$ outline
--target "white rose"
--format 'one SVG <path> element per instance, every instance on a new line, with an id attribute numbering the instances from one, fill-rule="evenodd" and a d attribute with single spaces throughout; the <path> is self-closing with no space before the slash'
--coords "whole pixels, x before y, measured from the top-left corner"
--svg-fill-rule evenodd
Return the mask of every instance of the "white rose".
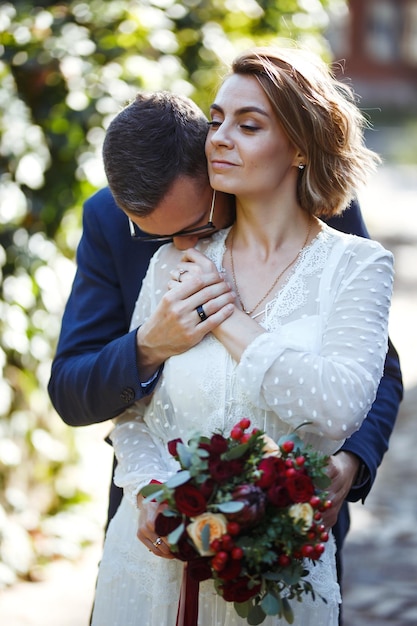
<path id="1" fill-rule="evenodd" d="M 303 521 L 303 531 L 306 532 L 309 530 L 312 525 L 313 521 L 314 511 L 309 503 L 298 503 L 292 505 L 289 510 L 289 514 L 296 522 Z"/>
<path id="2" fill-rule="evenodd" d="M 227 522 L 226 517 L 222 514 L 204 513 L 193 519 L 193 520 L 187 527 L 187 532 L 201 556 L 210 556 L 216 553 L 210 548 L 204 549 L 202 538 L 203 531 L 208 525 L 209 533 L 208 545 L 210 546 L 213 540 L 217 539 L 226 533 L 227 527 Z"/>

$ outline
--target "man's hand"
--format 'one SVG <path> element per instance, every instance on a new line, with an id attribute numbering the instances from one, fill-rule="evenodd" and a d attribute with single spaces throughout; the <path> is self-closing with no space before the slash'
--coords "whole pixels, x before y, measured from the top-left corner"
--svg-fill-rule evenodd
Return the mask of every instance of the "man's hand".
<path id="1" fill-rule="evenodd" d="M 201 262 L 200 266 L 192 262 L 181 263 L 181 268 L 172 271 L 178 278 L 170 281 L 168 290 L 148 320 L 138 329 L 136 342 L 138 366 L 143 381 L 149 379 L 166 359 L 174 355 L 181 354 L 200 342 L 204 336 L 213 330 L 233 313 L 235 297 L 230 287 L 209 260 L 200 253 L 193 251 Z M 207 320 L 201 321 L 196 310 L 199 305 L 203 306 Z"/>
<path id="2" fill-rule="evenodd" d="M 332 507 L 323 513 L 323 522 L 327 528 L 333 527 L 337 520 L 338 514 L 345 499 L 355 481 L 360 465 L 360 460 L 356 455 L 349 452 L 341 451 L 335 455 L 331 456 L 328 464 L 327 473 L 331 480 L 331 484 L 329 488 L 329 498 L 332 502 Z"/>

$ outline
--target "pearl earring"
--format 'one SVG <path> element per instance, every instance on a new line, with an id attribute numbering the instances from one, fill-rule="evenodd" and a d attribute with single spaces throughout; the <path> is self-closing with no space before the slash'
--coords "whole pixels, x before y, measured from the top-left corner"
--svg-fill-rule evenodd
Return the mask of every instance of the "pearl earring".
<path id="1" fill-rule="evenodd" d="M 301 163 L 298 165 L 298 169 L 300 170 L 304 170 L 305 166 L 306 165 Z"/>

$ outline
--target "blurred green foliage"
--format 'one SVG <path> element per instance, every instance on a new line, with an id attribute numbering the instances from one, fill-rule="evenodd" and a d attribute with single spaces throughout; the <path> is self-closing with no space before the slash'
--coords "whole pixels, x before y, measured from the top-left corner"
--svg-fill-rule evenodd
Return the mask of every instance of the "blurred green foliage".
<path id="1" fill-rule="evenodd" d="M 322 34 L 328 23 L 328 11 L 344 9 L 343 0 L 102 0 L 59 2 L 17 0 L 0 4 L 0 350 L 0 569 L 0 588 L 20 577 L 32 578 L 39 563 L 70 551 L 65 540 L 68 524 L 51 524 L 86 497 L 70 473 L 80 456 L 74 431 L 64 426 L 49 404 L 46 387 L 63 309 L 74 272 L 74 252 L 79 236 L 82 201 L 106 183 L 100 157 L 105 129 L 112 117 L 140 90 L 172 90 L 192 97 L 206 111 L 225 64 L 240 50 L 255 44 L 265 44 L 283 39 L 297 40 L 328 56 L 327 44 Z M 81 531 L 76 538 L 81 543 L 87 539 Z"/>

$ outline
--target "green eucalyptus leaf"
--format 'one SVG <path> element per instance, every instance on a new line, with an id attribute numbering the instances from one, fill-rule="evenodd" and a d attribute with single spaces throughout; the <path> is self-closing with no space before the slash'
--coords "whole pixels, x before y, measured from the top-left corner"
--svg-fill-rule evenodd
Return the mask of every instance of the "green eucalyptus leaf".
<path id="1" fill-rule="evenodd" d="M 182 470 L 170 477 L 166 483 L 166 485 L 169 489 L 173 489 L 186 483 L 190 480 L 190 472 L 187 470 Z"/>
<path id="2" fill-rule="evenodd" d="M 208 551 L 210 546 L 210 526 L 209 524 L 205 524 L 201 532 L 201 536 L 202 544 L 204 551 Z"/>
<path id="3" fill-rule="evenodd" d="M 249 447 L 248 444 L 239 444 L 221 455 L 221 459 L 228 461 L 240 458 L 247 452 Z"/>
<path id="4" fill-rule="evenodd" d="M 259 604 L 255 604 L 250 610 L 247 619 L 248 624 L 251 626 L 256 626 L 260 624 L 265 620 L 266 616 L 266 615 L 262 608 Z"/>
<path id="5" fill-rule="evenodd" d="M 144 498 L 148 498 L 150 496 L 156 497 L 158 494 L 158 496 L 163 494 L 163 489 L 161 489 L 161 484 L 152 483 L 152 484 L 145 485 L 140 491 L 140 493 Z"/>
<path id="6" fill-rule="evenodd" d="M 293 624 L 294 620 L 294 615 L 291 606 L 289 602 L 286 598 L 283 598 L 282 601 L 283 609 L 283 613 L 284 617 L 289 624 Z"/>
<path id="7" fill-rule="evenodd" d="M 223 502 L 217 505 L 216 506 L 216 507 L 220 512 L 225 513 L 235 513 L 241 511 L 244 507 L 244 503 L 242 502 L 233 501 L 229 501 L 227 502 Z"/>
<path id="8" fill-rule="evenodd" d="M 177 453 L 181 465 L 184 469 L 188 469 L 190 467 L 192 459 L 192 454 L 187 446 L 182 443 L 179 442 L 177 445 Z"/>
<path id="9" fill-rule="evenodd" d="M 173 530 L 167 537 L 168 543 L 171 545 L 176 545 L 184 531 L 185 526 L 182 522 L 178 527 Z"/>
<path id="10" fill-rule="evenodd" d="M 267 593 L 263 598 L 260 604 L 262 608 L 266 615 L 279 615 L 282 610 L 282 605 L 281 598 L 271 593 Z"/>
<path id="11" fill-rule="evenodd" d="M 234 604 L 234 608 L 239 617 L 246 619 L 248 616 L 250 608 L 252 605 L 250 601 L 248 600 L 249 601 L 239 603 L 235 602 Z"/>

